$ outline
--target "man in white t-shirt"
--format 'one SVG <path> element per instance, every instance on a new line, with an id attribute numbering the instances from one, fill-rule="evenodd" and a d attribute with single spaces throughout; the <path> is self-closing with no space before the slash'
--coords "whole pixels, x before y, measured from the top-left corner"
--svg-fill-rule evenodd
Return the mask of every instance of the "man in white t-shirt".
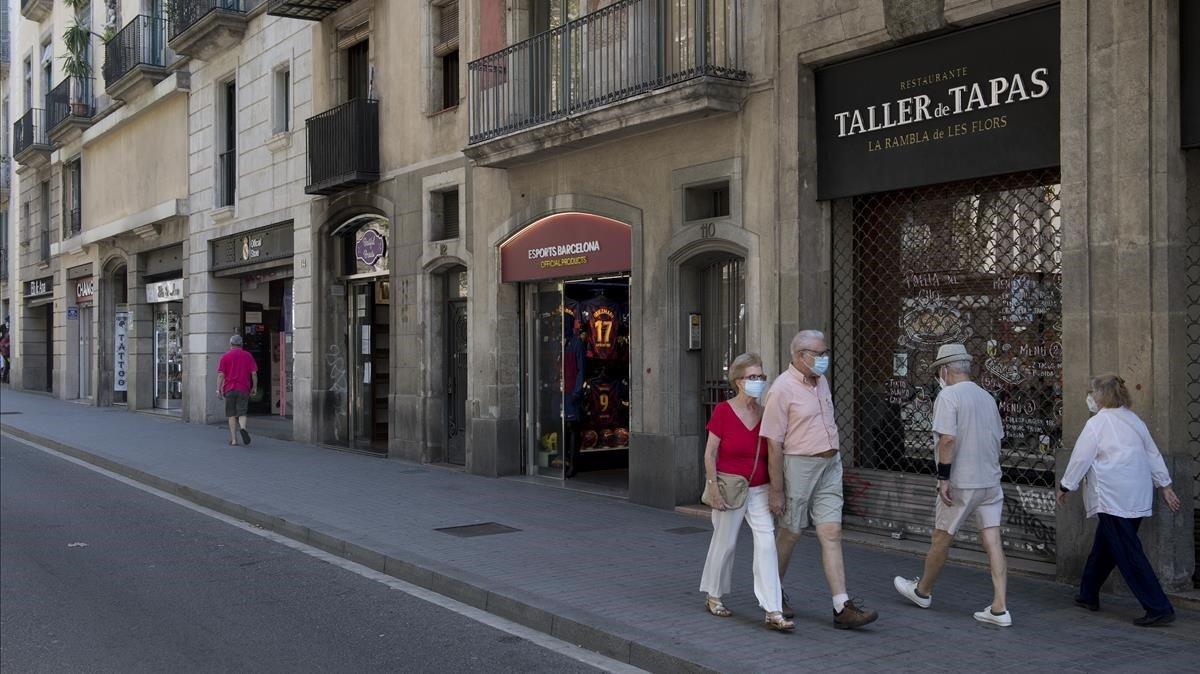
<path id="1" fill-rule="evenodd" d="M 1004 503 L 999 460 L 1003 428 L 995 398 L 971 380 L 971 357 L 962 344 L 947 344 L 940 347 L 931 369 L 936 371 L 941 388 L 934 405 L 933 428 L 935 441 L 938 479 L 935 524 L 931 547 L 926 557 L 923 576 L 911 579 L 895 576 L 894 585 L 898 592 L 923 609 L 931 605 L 933 587 L 947 558 L 949 549 L 959 528 L 972 514 L 976 515 L 982 542 L 988 556 L 994 591 L 992 604 L 974 615 L 977 621 L 1007 627 L 1013 623 L 1006 606 L 1006 584 L 1007 568 L 999 531 Z"/>

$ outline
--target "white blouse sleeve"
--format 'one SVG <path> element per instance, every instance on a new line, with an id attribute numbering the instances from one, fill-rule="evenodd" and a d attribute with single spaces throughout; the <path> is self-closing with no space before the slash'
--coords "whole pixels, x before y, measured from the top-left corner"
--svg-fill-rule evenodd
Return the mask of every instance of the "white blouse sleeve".
<path id="1" fill-rule="evenodd" d="M 1153 483 L 1158 488 L 1171 485 L 1172 481 L 1162 456 L 1146 425 L 1139 419 L 1137 426 L 1137 431 L 1142 441 L 1143 448 L 1149 461 Z"/>
<path id="2" fill-rule="evenodd" d="M 1098 452 L 1097 426 L 1099 422 L 1094 416 L 1083 428 L 1071 454 L 1069 462 L 1061 480 L 1061 485 L 1069 491 L 1077 491 L 1080 483 L 1092 465 Z"/>

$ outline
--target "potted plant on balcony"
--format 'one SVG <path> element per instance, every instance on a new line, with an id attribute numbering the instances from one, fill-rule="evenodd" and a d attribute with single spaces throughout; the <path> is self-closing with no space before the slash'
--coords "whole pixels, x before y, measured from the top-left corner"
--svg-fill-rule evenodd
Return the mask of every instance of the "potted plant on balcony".
<path id="1" fill-rule="evenodd" d="M 64 0 L 75 12 L 73 20 L 63 34 L 63 41 L 68 54 L 62 58 L 64 72 L 71 80 L 71 116 L 88 117 L 91 103 L 87 99 L 88 92 L 86 84 L 92 73 L 92 68 L 88 57 L 93 33 L 80 15 L 78 10 L 88 6 L 87 0 Z"/>

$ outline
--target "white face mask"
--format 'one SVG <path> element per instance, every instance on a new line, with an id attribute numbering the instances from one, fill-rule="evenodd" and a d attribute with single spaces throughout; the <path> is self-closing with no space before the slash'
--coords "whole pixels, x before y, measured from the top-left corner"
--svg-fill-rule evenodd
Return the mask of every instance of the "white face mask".
<path id="1" fill-rule="evenodd" d="M 1086 403 L 1089 410 L 1093 414 L 1098 413 L 1100 409 L 1099 405 L 1095 401 L 1092 394 L 1088 393 L 1086 400 Z"/>
<path id="2" fill-rule="evenodd" d="M 743 385 L 744 390 L 747 395 L 754 398 L 760 398 L 763 392 L 765 391 L 767 382 L 759 380 L 746 380 Z"/>

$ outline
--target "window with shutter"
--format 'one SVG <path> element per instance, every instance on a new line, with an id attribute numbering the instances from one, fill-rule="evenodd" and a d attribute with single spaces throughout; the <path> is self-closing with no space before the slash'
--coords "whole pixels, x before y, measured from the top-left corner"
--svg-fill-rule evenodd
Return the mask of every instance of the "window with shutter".
<path id="1" fill-rule="evenodd" d="M 435 14 L 437 35 L 433 54 L 438 57 L 444 57 L 459 50 L 459 16 L 458 3 L 456 0 L 440 6 Z"/>
<path id="2" fill-rule="evenodd" d="M 459 194 L 457 189 L 441 193 L 443 202 L 442 213 L 443 217 L 442 236 L 443 239 L 451 239 L 458 238 L 459 234 L 459 207 L 458 200 Z"/>

